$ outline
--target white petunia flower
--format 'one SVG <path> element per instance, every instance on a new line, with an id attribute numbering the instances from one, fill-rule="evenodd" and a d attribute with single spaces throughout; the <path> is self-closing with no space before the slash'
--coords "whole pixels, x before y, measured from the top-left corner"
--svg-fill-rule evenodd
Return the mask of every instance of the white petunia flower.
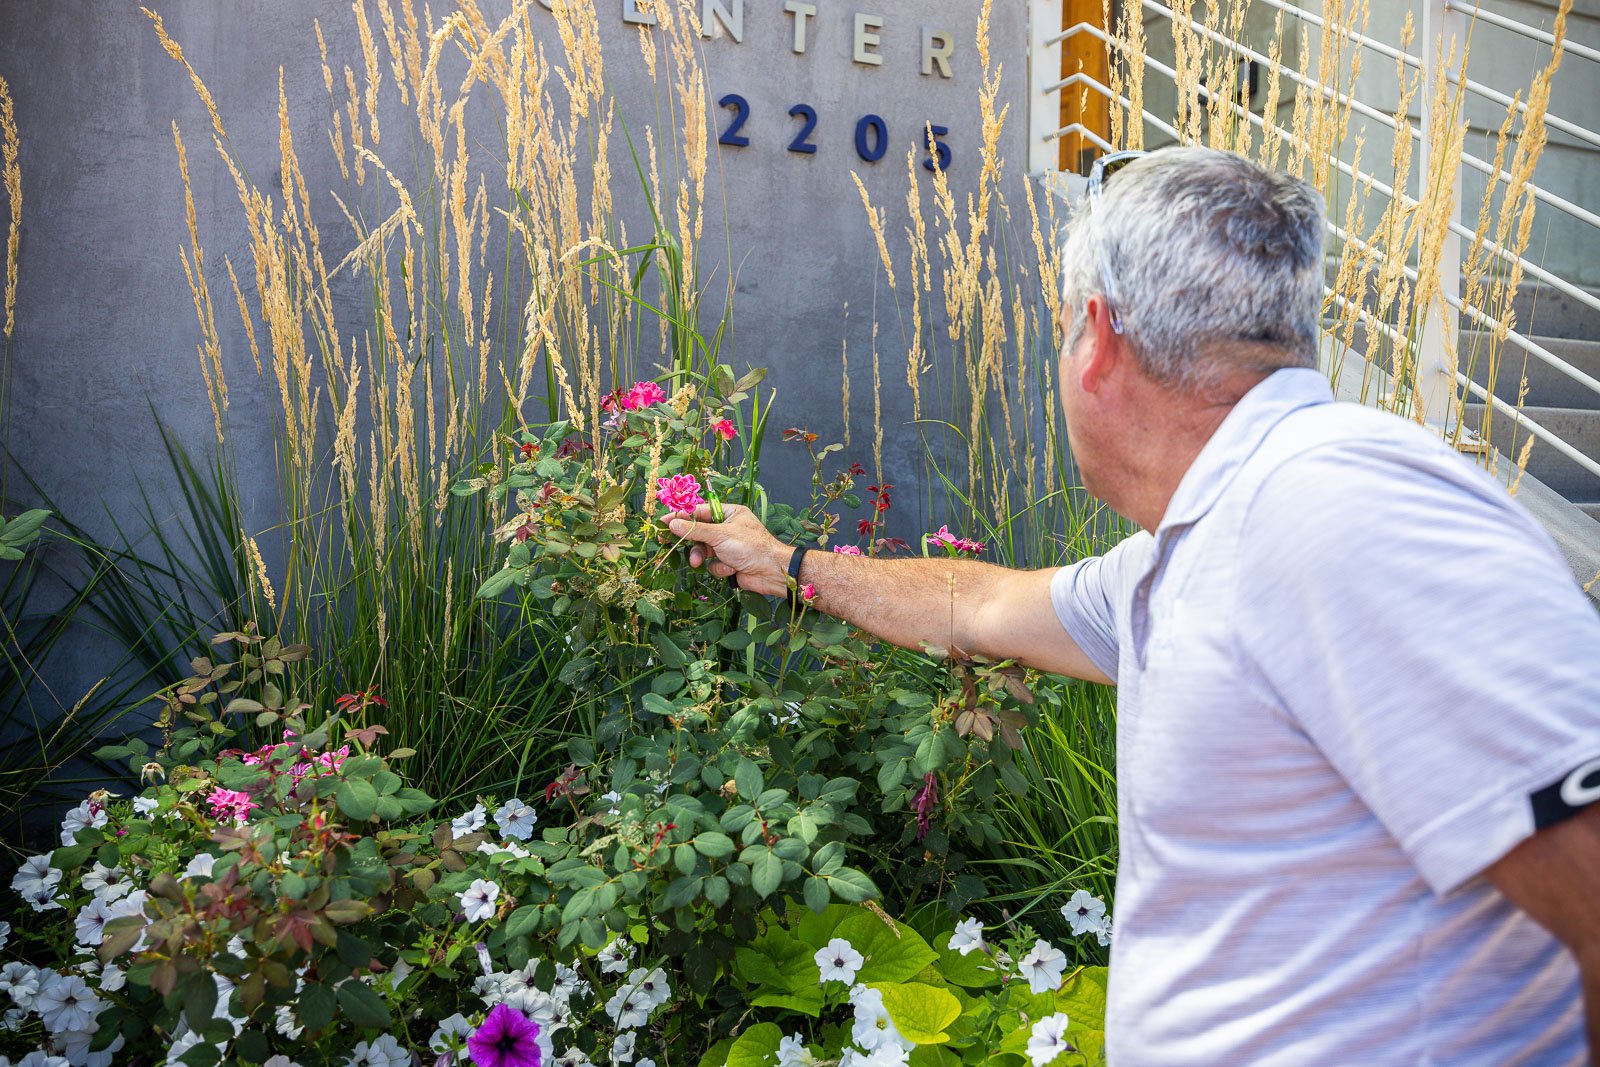
<path id="1" fill-rule="evenodd" d="M 816 1057 L 807 1047 L 802 1036 L 799 1033 L 783 1037 L 777 1051 L 777 1067 L 816 1067 L 818 1062 Z"/>
<path id="2" fill-rule="evenodd" d="M 357 1045 L 346 1062 L 346 1067 L 410 1067 L 413 1058 L 391 1034 L 383 1034 L 371 1042 L 363 1041 Z"/>
<path id="3" fill-rule="evenodd" d="M 463 1064 L 468 1062 L 467 1039 L 474 1031 L 475 1027 L 464 1015 L 457 1013 L 440 1020 L 429 1040 L 429 1048 L 439 1056 L 439 1061 L 445 1064 Z"/>
<path id="4" fill-rule="evenodd" d="M 610 1049 L 610 1062 L 614 1065 L 632 1061 L 635 1055 L 636 1035 L 634 1031 L 628 1030 L 617 1035 Z"/>
<path id="5" fill-rule="evenodd" d="M 280 1035 L 292 1041 L 299 1040 L 304 1028 L 298 1021 L 292 1010 L 286 1005 L 279 1005 L 275 1010 L 274 1028 Z"/>
<path id="6" fill-rule="evenodd" d="M 166 1063 L 167 1067 L 183 1067 L 183 1056 L 192 1048 L 202 1043 L 203 1039 L 200 1034 L 191 1029 L 175 1038 L 169 1046 Z"/>
<path id="7" fill-rule="evenodd" d="M 29 1013 L 25 1008 L 13 1006 L 0 1013 L 0 1029 L 13 1032 L 20 1030 L 27 1020 Z"/>
<path id="8" fill-rule="evenodd" d="M 588 1057 L 580 1048 L 570 1047 L 559 1056 L 552 1059 L 552 1067 L 593 1067 L 592 1061 Z"/>
<path id="9" fill-rule="evenodd" d="M 277 1054 L 265 1061 L 262 1067 L 301 1067 L 301 1065 L 290 1059 L 287 1055 Z"/>
<path id="10" fill-rule="evenodd" d="M 665 1004 L 670 997 L 670 989 L 664 969 L 657 968 L 648 971 L 643 968 L 636 968 L 630 973 L 626 983 L 627 987 L 636 991 L 653 1008 Z"/>
<path id="11" fill-rule="evenodd" d="M 80 945 L 95 946 L 103 942 L 105 924 L 113 918 L 112 906 L 100 898 L 96 897 L 83 907 L 74 918 L 76 941 Z"/>
<path id="12" fill-rule="evenodd" d="M 16 1006 L 23 1009 L 30 1009 L 40 989 L 41 977 L 38 969 L 26 963 L 14 961 L 5 964 L 0 969 L 0 992 L 8 995 Z"/>
<path id="13" fill-rule="evenodd" d="M 555 979 L 551 990 L 552 994 L 563 1000 L 570 1000 L 573 995 L 592 993 L 591 985 L 573 968 L 558 962 L 555 966 Z"/>
<path id="14" fill-rule="evenodd" d="M 98 987 L 102 992 L 117 992 L 124 988 L 126 983 L 126 973 L 116 964 L 107 963 L 101 969 Z"/>
<path id="15" fill-rule="evenodd" d="M 1111 915 L 1106 915 L 1095 932 L 1098 943 L 1101 947 L 1110 947 L 1113 939 L 1113 923 Z"/>
<path id="16" fill-rule="evenodd" d="M 52 1055 L 42 1051 L 35 1051 L 29 1053 L 17 1062 L 15 1067 L 71 1067 L 71 1061 L 63 1056 Z"/>
<path id="17" fill-rule="evenodd" d="M 65 814 L 61 826 L 60 840 L 64 846 L 76 845 L 76 834 L 82 830 L 90 827 L 99 828 L 107 823 L 107 815 L 104 806 L 85 800 Z"/>
<path id="18" fill-rule="evenodd" d="M 611 816 L 616 816 L 621 814 L 620 804 L 623 796 L 615 790 L 611 790 L 606 793 L 601 795 L 599 799 L 607 803 L 608 807 L 607 814 Z"/>
<path id="19" fill-rule="evenodd" d="M 502 855 L 509 855 L 518 859 L 526 859 L 533 855 L 530 851 L 518 845 L 514 841 L 498 844 L 485 840 L 478 845 L 475 851 L 491 856 Z"/>
<path id="20" fill-rule="evenodd" d="M 119 885 L 125 887 L 123 891 L 131 887 L 124 869 L 120 866 L 108 868 L 96 860 L 88 871 L 83 874 L 80 884 L 83 889 L 95 895 L 104 895 L 114 887 Z M 113 896 L 122 894 L 116 892 Z"/>
<path id="21" fill-rule="evenodd" d="M 1063 1053 L 1075 1050 L 1065 1037 L 1070 1020 L 1066 1014 L 1058 1012 L 1047 1017 L 1042 1018 L 1033 1024 L 1027 1047 L 1027 1052 L 1033 1067 L 1045 1067 Z"/>
<path id="22" fill-rule="evenodd" d="M 1077 889 L 1067 904 L 1061 908 L 1062 915 L 1069 923 L 1074 937 L 1097 932 L 1100 924 L 1106 913 L 1106 904 L 1083 889 Z"/>
<path id="23" fill-rule="evenodd" d="M 596 958 L 602 973 L 622 973 L 626 971 L 633 954 L 633 946 L 621 937 L 615 939 L 598 953 Z"/>
<path id="24" fill-rule="evenodd" d="M 526 841 L 532 836 L 533 828 L 537 820 L 535 811 L 531 806 L 516 798 L 512 798 L 495 811 L 494 818 L 502 836 L 519 840 Z"/>
<path id="25" fill-rule="evenodd" d="M 56 1051 L 65 1057 L 66 1062 L 77 1067 L 110 1067 L 125 1044 L 125 1039 L 119 1034 L 106 1049 L 91 1053 L 90 1046 L 98 1029 L 98 1023 L 94 1031 L 72 1031 L 58 1036 L 53 1043 Z"/>
<path id="26" fill-rule="evenodd" d="M 212 876 L 216 857 L 208 853 L 200 853 L 190 859 L 181 877 L 185 879 L 203 877 L 208 878 Z"/>
<path id="27" fill-rule="evenodd" d="M 149 821 L 159 808 L 159 802 L 156 798 L 135 797 L 132 802 L 135 813 Z"/>
<path id="28" fill-rule="evenodd" d="M 41 988 L 35 999 L 34 1009 L 40 1016 L 47 1031 L 55 1035 L 70 1031 L 92 1030 L 101 1007 L 100 999 L 81 977 L 76 975 L 52 974 L 41 983 Z"/>
<path id="29" fill-rule="evenodd" d="M 630 1030 L 643 1026 L 647 1023 L 653 1006 L 634 989 L 624 986 L 615 993 L 606 1003 L 605 1010 L 619 1029 Z"/>
<path id="30" fill-rule="evenodd" d="M 646 1057 L 638 1060 L 634 1066 L 635 1067 L 656 1067 L 655 1061 L 653 1059 Z"/>
<path id="31" fill-rule="evenodd" d="M 497 883 L 483 879 L 475 879 L 467 890 L 458 895 L 465 921 L 475 923 L 489 919 L 495 914 L 500 888 Z"/>
<path id="32" fill-rule="evenodd" d="M 841 938 L 832 938 L 826 946 L 815 953 L 814 959 L 820 971 L 820 982 L 824 984 L 830 981 L 838 981 L 848 986 L 854 982 L 857 973 L 865 961 L 863 956 L 854 948 L 848 940 Z"/>
<path id="33" fill-rule="evenodd" d="M 1020 963 L 1021 970 L 1029 985 L 1030 991 L 1036 994 L 1055 991 L 1059 988 L 1067 965 L 1065 954 L 1043 940 L 1036 940 L 1035 945 Z"/>
<path id="34" fill-rule="evenodd" d="M 987 947 L 983 935 L 984 924 L 980 919 L 968 918 L 958 923 L 948 943 L 948 948 L 965 956 L 974 950 L 983 950 Z"/>
<path id="35" fill-rule="evenodd" d="M 909 1051 L 915 1045 L 899 1033 L 884 1005 L 881 991 L 858 984 L 850 991 L 850 1001 L 856 1014 L 852 1028 L 852 1040 L 865 1051 L 871 1052 L 885 1045 Z"/>
<path id="36" fill-rule="evenodd" d="M 19 869 L 11 883 L 12 888 L 28 902 L 35 912 L 40 912 L 62 907 L 56 899 L 57 891 L 63 875 L 62 870 L 50 866 L 51 853 L 29 857 Z"/>
<path id="37" fill-rule="evenodd" d="M 838 1067 L 904 1067 L 909 1061 L 909 1052 L 900 1046 L 890 1043 L 885 1043 L 867 1053 L 853 1048 L 846 1048 L 841 1055 Z"/>
<path id="38" fill-rule="evenodd" d="M 453 838 L 457 839 L 480 830 L 486 825 L 486 810 L 484 804 L 480 803 L 462 815 L 452 820 L 451 827 Z"/>

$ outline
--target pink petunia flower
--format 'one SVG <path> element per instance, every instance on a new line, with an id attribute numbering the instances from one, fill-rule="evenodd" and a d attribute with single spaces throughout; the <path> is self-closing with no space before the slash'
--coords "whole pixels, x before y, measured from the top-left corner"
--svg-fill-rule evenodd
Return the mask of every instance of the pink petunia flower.
<path id="1" fill-rule="evenodd" d="M 683 474 L 657 479 L 657 498 L 669 511 L 691 513 L 705 502 L 700 493 L 701 486 L 693 475 Z"/>
<path id="2" fill-rule="evenodd" d="M 736 427 L 730 419 L 724 418 L 712 424 L 713 431 L 724 440 L 732 440 L 737 434 Z"/>
<path id="3" fill-rule="evenodd" d="M 862 551 L 858 546 L 850 545 L 834 545 L 832 551 L 839 554 L 858 556 L 862 555 Z"/>

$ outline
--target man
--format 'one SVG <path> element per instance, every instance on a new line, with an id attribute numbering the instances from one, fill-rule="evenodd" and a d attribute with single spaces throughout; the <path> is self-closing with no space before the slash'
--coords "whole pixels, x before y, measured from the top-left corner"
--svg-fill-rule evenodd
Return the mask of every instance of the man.
<path id="1" fill-rule="evenodd" d="M 1542 529 L 1500 486 L 1404 419 L 1333 400 L 1316 364 L 1323 272 L 1323 202 L 1311 187 L 1228 153 L 1186 147 L 1155 152 L 1124 167 L 1074 222 L 1066 248 L 1060 386 L 1070 445 L 1086 489 L 1143 528 L 1108 554 L 1058 569 L 1022 572 L 970 561 L 878 559 L 792 551 L 742 508 L 672 519 L 673 532 L 696 543 L 690 558 L 758 593 L 785 595 L 794 577 L 815 587 L 817 607 L 907 647 L 925 640 L 1119 687 L 1118 763 L 1121 846 L 1106 1041 L 1112 1066 L 1580 1064 L 1600 1045 L 1600 703 L 1600 622 Z"/>

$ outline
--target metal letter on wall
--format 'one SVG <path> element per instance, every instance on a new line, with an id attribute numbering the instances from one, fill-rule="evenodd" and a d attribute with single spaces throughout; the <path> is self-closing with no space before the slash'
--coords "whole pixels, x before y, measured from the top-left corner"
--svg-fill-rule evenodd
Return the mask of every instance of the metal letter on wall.
<path id="1" fill-rule="evenodd" d="M 623 14 L 624 23 L 653 26 L 657 24 L 656 16 L 652 12 L 640 10 L 639 6 L 640 0 L 622 0 Z"/>
<path id="2" fill-rule="evenodd" d="M 721 0 L 703 0 L 701 18 L 702 36 L 709 38 L 717 36 L 724 28 L 736 43 L 743 43 L 744 35 L 744 0 L 732 0 L 733 7 L 730 12 Z"/>
<path id="3" fill-rule="evenodd" d="M 924 25 L 922 29 L 922 52 L 921 75 L 930 76 L 936 64 L 942 77 L 949 80 L 952 76 L 948 61 L 953 51 L 953 34 L 949 31 Z"/>
<path id="4" fill-rule="evenodd" d="M 792 51 L 801 55 L 807 51 L 807 20 L 817 13 L 816 5 L 802 0 L 785 0 L 784 11 L 794 15 L 794 29 Z"/>
<path id="5" fill-rule="evenodd" d="M 883 60 L 881 55 L 869 50 L 879 45 L 880 37 L 874 30 L 881 29 L 885 21 L 882 15 L 859 13 L 855 17 L 855 25 L 853 58 L 855 62 L 868 65 L 881 65 Z"/>

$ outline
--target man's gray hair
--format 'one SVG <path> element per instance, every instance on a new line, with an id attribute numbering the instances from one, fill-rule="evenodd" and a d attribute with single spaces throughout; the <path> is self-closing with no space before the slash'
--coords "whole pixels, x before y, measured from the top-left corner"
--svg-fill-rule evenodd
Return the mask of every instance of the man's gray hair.
<path id="1" fill-rule="evenodd" d="M 1171 147 L 1128 163 L 1107 182 L 1098 201 L 1075 213 L 1063 252 L 1063 298 L 1071 313 L 1070 351 L 1082 336 L 1087 298 L 1108 288 L 1101 276 L 1103 262 L 1130 348 L 1148 376 L 1167 386 L 1205 387 L 1234 367 L 1255 370 L 1316 366 L 1324 274 L 1324 200 L 1311 185 L 1229 152 L 1197 147 Z M 1260 342 L 1280 349 L 1283 357 L 1262 359 L 1256 346 L 1235 365 L 1226 352 L 1230 341 Z"/>

